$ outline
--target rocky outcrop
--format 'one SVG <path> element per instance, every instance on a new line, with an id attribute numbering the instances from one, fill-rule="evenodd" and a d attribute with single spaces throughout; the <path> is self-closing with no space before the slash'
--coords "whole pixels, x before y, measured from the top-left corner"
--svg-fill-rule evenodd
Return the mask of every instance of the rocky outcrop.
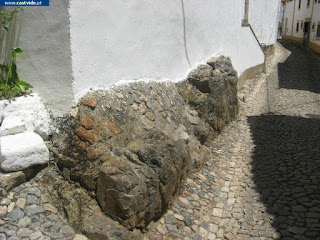
<path id="1" fill-rule="evenodd" d="M 159 219 L 183 188 L 185 179 L 190 171 L 194 171 L 200 168 L 210 157 L 210 151 L 206 146 L 238 112 L 237 91 L 237 77 L 229 59 L 221 58 L 209 60 L 208 65 L 201 65 L 188 76 L 187 80 L 177 84 L 171 83 L 133 83 L 129 85 L 119 86 L 109 91 L 98 91 L 89 94 L 81 100 L 72 117 L 63 118 L 58 122 L 59 132 L 54 135 L 53 139 L 57 162 L 65 177 L 77 182 L 91 192 L 91 196 L 95 197 L 104 213 L 118 221 L 125 227 L 131 230 L 135 228 L 144 229 L 151 221 Z"/>
<path id="2" fill-rule="evenodd" d="M 206 122 L 218 133 L 231 121 L 238 115 L 239 107 L 237 97 L 237 82 L 238 80 L 236 71 L 233 68 L 230 59 L 223 57 L 209 59 L 207 63 L 199 66 L 188 75 L 187 80 L 189 84 L 183 82 L 179 84 L 179 91 L 188 104 L 196 110 L 199 114 L 200 118 Z"/>
<path id="3" fill-rule="evenodd" d="M 80 187 L 80 185 L 64 180 L 54 166 L 50 166 L 39 173 L 36 177 L 37 182 L 43 186 L 44 191 L 44 195 L 54 199 L 53 204 L 56 206 L 54 207 L 64 211 L 68 218 L 70 224 L 72 224 L 75 229 L 84 233 L 89 239 L 100 240 L 112 240 L 116 239 L 127 240 L 141 240 L 141 232 L 137 230 L 132 232 L 127 229 L 103 213 L 100 208 L 97 202 L 89 196 L 86 190 Z"/>
<path id="4" fill-rule="evenodd" d="M 21 184 L 22 183 L 26 180 L 26 178 L 25 174 L 21 171 L 17 172 L 11 173 L 0 173 L 0 187 L 4 189 L 6 191 L 8 191 Z"/>

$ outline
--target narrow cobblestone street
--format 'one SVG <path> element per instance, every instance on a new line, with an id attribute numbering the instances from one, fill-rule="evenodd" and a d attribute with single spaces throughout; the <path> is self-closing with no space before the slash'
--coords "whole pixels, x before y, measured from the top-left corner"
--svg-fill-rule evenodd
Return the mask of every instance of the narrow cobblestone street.
<path id="1" fill-rule="evenodd" d="M 296 84 L 297 79 L 292 80 L 292 85 L 279 84 L 280 78 L 291 79 L 299 69 L 294 70 L 290 76 L 285 71 L 288 67 L 286 61 L 298 68 L 299 57 L 285 48 L 289 45 L 292 52 L 297 48 L 301 52 L 308 50 L 293 47 L 293 43 L 283 42 L 284 47 L 277 43 L 275 55 L 267 59 L 266 74 L 261 74 L 247 81 L 244 87 L 238 94 L 241 101 L 241 109 L 237 120 L 228 125 L 212 144 L 212 158 L 199 173 L 192 174 L 187 180 L 185 191 L 175 202 L 170 210 L 156 223 L 150 225 L 150 229 L 144 236 L 144 240 L 177 239 L 209 240 L 221 239 L 320 239 L 320 119 L 320 105 L 319 82 L 307 83 L 308 88 L 303 88 L 300 83 Z M 44 195 L 36 178 L 10 191 L 7 197 L 2 199 L 0 205 L 0 240 L 33 239 L 87 239 L 81 235 L 75 235 L 76 231 L 69 227 L 62 212 L 55 208 L 53 202 Z M 287 66 L 285 70 L 281 67 L 277 66 Z M 319 68 L 319 63 L 313 66 Z M 311 90 L 314 83 L 315 89 Z"/>
<path id="2" fill-rule="evenodd" d="M 149 235 L 149 239 L 283 239 L 320 239 L 320 190 L 319 186 L 320 172 L 320 121 L 318 117 L 320 113 L 320 96 L 317 89 L 318 83 L 313 79 L 303 84 L 298 83 L 295 74 L 300 69 L 295 69 L 286 79 L 292 78 L 292 85 L 286 85 L 286 88 L 279 88 L 279 77 L 289 72 L 278 72 L 278 66 L 286 65 L 286 59 L 297 68 L 299 64 L 299 53 L 314 58 L 308 50 L 298 47 L 294 43 L 282 41 L 284 46 L 290 45 L 290 50 L 300 49 L 298 53 L 291 53 L 283 46 L 277 43 L 275 55 L 267 59 L 267 72 L 268 86 L 263 74 L 248 81 L 239 95 L 244 101 L 241 106 L 240 115 L 237 120 L 228 126 L 218 138 L 213 142 L 213 158 L 201 172 L 193 175 L 188 181 L 185 192 L 176 202 L 172 210 L 162 219 L 160 224 Z M 299 90 L 298 85 L 303 86 L 314 87 L 314 91 Z M 314 71 L 319 70 L 319 64 L 312 65 Z M 271 111 L 274 114 L 260 115 Z M 296 59 L 289 58 L 292 54 Z M 284 71 L 280 66 L 279 71 Z M 301 69 L 307 66 L 301 65 Z"/>

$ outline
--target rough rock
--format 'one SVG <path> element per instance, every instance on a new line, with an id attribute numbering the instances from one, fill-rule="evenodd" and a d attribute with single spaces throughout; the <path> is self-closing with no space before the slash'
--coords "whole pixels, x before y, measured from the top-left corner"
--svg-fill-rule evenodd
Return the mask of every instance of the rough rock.
<path id="1" fill-rule="evenodd" d="M 81 100 L 81 104 L 85 106 L 87 106 L 93 109 L 94 109 L 97 104 L 97 101 L 95 97 L 91 96 L 88 96 L 86 97 Z"/>
<path id="2" fill-rule="evenodd" d="M 10 173 L 0 173 L 0 187 L 4 188 L 7 192 L 8 191 L 19 185 L 25 181 L 26 180 L 26 176 L 25 176 L 24 172 L 20 171 L 16 172 Z"/>
<path id="3" fill-rule="evenodd" d="M 0 136 L 13 135 L 15 134 L 24 132 L 26 129 L 25 123 L 20 117 L 14 116 L 10 116 L 10 115 L 3 119 L 5 119 L 2 123 L 0 129 Z"/>
<path id="4" fill-rule="evenodd" d="M 141 239 L 141 232 L 137 231 L 131 232 L 121 225 L 118 222 L 107 216 L 102 212 L 96 200 L 92 199 L 86 190 L 77 185 L 64 180 L 59 176 L 57 171 L 52 168 L 47 168 L 41 172 L 37 177 L 45 184 L 50 194 L 58 194 L 54 198 L 62 202 L 56 204 L 58 209 L 61 205 L 68 218 L 69 222 L 72 226 L 85 234 L 89 239 L 106 240 L 111 240 L 115 239 L 124 240 L 137 240 Z M 87 239 L 82 236 L 78 235 L 76 239 Z"/>
<path id="5" fill-rule="evenodd" d="M 233 68 L 230 59 L 222 56 L 221 57 L 208 60 L 208 65 L 200 65 L 188 75 L 187 80 L 192 86 L 184 82 L 179 84 L 179 90 L 182 96 L 188 103 L 191 106 L 199 113 L 199 117 L 209 124 L 215 131 L 219 132 L 231 121 L 236 117 L 239 111 L 239 105 L 237 97 L 237 82 L 238 80 L 236 71 Z"/>
<path id="6" fill-rule="evenodd" d="M 50 127 L 51 121 L 50 116 L 44 105 L 41 100 L 38 94 L 34 93 L 24 96 L 18 97 L 12 100 L 4 100 L 0 101 L 0 112 L 3 117 L 3 121 L 0 125 L 0 136 L 4 136 L 23 132 L 24 131 L 35 132 L 41 136 L 44 140 L 48 140 L 49 136 L 51 135 L 51 131 Z"/>
<path id="7" fill-rule="evenodd" d="M 119 86 L 109 91 L 103 91 L 91 92 L 80 101 L 76 115 L 63 118 L 58 121 L 58 134 L 53 136 L 53 147 L 59 167 L 67 178 L 80 183 L 95 197 L 104 213 L 121 223 L 125 227 L 131 230 L 136 228 L 145 229 L 151 221 L 159 219 L 179 194 L 183 188 L 186 177 L 191 172 L 201 168 L 210 157 L 210 152 L 206 145 L 238 114 L 237 87 L 237 77 L 228 58 L 219 58 L 215 63 L 216 69 L 209 65 L 202 65 L 190 74 L 188 80 L 178 84 L 170 83 L 133 83 L 129 85 Z M 69 218 L 70 222 L 78 222 Z"/>
<path id="8" fill-rule="evenodd" d="M 5 171 L 9 172 L 14 171 L 18 171 L 26 169 L 31 166 L 48 163 L 49 159 L 49 153 L 48 149 L 44 143 L 42 138 L 34 132 L 27 132 L 18 134 L 0 137 L 1 154 L 0 155 L 1 168 Z"/>
<path id="9" fill-rule="evenodd" d="M 129 150 L 124 152 L 123 155 L 113 157 L 102 164 L 99 175 L 97 185 L 97 198 L 103 211 L 115 219 L 119 220 L 123 225 L 129 229 L 133 229 L 134 227 L 143 228 L 154 219 L 159 219 L 169 205 L 178 194 L 189 169 L 190 160 L 190 156 L 186 146 L 182 141 L 174 141 L 158 140 L 150 138 L 150 142 L 137 142 L 129 143 Z M 130 161 L 130 158 L 136 158 L 138 162 Z"/>

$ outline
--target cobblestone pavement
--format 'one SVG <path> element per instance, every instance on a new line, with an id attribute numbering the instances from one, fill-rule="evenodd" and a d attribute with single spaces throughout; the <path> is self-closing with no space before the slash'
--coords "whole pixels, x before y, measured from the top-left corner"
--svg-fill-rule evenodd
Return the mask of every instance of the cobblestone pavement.
<path id="1" fill-rule="evenodd" d="M 261 74 L 247 81 L 244 87 L 238 94 L 241 101 L 241 110 L 237 120 L 228 125 L 212 144 L 212 158 L 200 172 L 191 175 L 187 180 L 185 191 L 175 202 L 172 208 L 156 223 L 150 225 L 150 229 L 144 236 L 144 240 L 171 239 L 293 239 L 320 239 L 320 207 L 319 121 L 305 116 L 318 116 L 320 112 L 320 96 L 316 93 L 292 89 L 279 89 L 277 64 L 286 60 L 290 53 L 278 43 L 275 56 L 267 60 L 267 75 Z M 75 239 L 79 240 L 86 239 L 83 235 L 78 234 L 67 224 L 64 213 L 55 208 L 53 202 L 45 195 L 36 178 L 10 191 L 6 197 L 0 200 L 0 239 Z M 270 111 L 277 115 L 260 115 Z"/>
<path id="2" fill-rule="evenodd" d="M 304 116 L 307 114 L 320 114 L 320 96 L 319 92 L 320 86 L 320 75 L 316 75 L 317 84 L 314 83 L 314 79 L 302 79 L 306 84 L 297 83 L 296 74 L 294 74 L 298 71 L 304 72 L 305 65 L 302 63 L 308 60 L 300 62 L 300 58 L 296 53 L 292 53 L 283 47 L 277 47 L 278 54 L 275 55 L 272 61 L 268 61 L 267 66 L 268 71 L 267 75 L 269 86 L 269 97 L 270 107 L 269 111 L 278 114 L 294 116 Z M 314 60 L 312 65 L 314 69 L 308 69 L 314 72 L 320 71 L 320 56 L 314 54 L 301 46 L 294 48 L 297 44 L 288 41 L 284 42 L 286 47 L 291 50 L 298 49 L 297 51 L 304 53 L 303 59 L 307 57 L 305 56 L 309 53 L 310 59 Z M 279 77 L 285 74 L 289 75 L 284 79 L 293 79 L 285 86 L 288 88 L 279 88 L 280 82 Z M 278 69 L 278 65 L 280 66 L 286 63 L 290 57 L 289 64 L 293 64 L 292 68 L 293 72 L 290 76 L 287 71 L 282 68 Z M 314 92 L 304 90 L 294 89 L 295 88 L 310 88 L 314 85 Z M 295 55 L 295 62 L 290 56 Z"/>
<path id="3" fill-rule="evenodd" d="M 283 40 L 279 40 L 284 47 L 292 53 L 288 57 L 285 61 L 278 64 L 278 69 L 279 87 L 289 89 L 303 90 L 312 92 L 316 93 L 320 93 L 320 73 L 319 62 L 320 56 L 314 53 L 306 47 L 296 43 L 292 41 Z"/>
<path id="4" fill-rule="evenodd" d="M 38 239 L 45 240 L 56 239 L 67 240 L 71 239 L 82 240 L 88 239 L 86 237 L 80 234 L 76 234 L 74 230 L 69 226 L 63 213 L 59 212 L 57 208 L 52 203 L 51 199 L 47 197 L 48 195 L 42 193 L 40 185 L 37 182 L 37 178 L 31 181 L 23 184 L 9 192 L 4 198 L 1 198 L 0 205 L 0 240 L 34 240 Z"/>
<path id="5" fill-rule="evenodd" d="M 201 172 L 193 175 L 189 178 L 184 194 L 175 202 L 174 206 L 149 233 L 144 239 L 280 239 L 320 239 L 320 164 L 320 121 L 316 119 L 310 119 L 305 115 L 318 116 L 320 112 L 320 95 L 313 92 L 294 89 L 283 89 L 279 87 L 278 63 L 284 62 L 289 57 L 290 52 L 277 43 L 275 55 L 267 60 L 267 76 L 261 75 L 246 82 L 244 89 L 238 95 L 243 101 L 238 119 L 227 127 L 212 144 L 213 157 Z M 260 115 L 271 111 L 276 115 Z"/>

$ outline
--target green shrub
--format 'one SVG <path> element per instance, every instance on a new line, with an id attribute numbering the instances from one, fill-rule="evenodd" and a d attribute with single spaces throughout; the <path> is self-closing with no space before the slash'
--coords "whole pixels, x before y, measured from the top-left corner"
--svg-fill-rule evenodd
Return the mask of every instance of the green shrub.
<path id="1" fill-rule="evenodd" d="M 10 63 L 8 65 L 2 64 L 0 64 L 1 75 L 0 78 L 0 97 L 10 99 L 10 98 L 24 94 L 28 89 L 33 88 L 33 86 L 26 82 L 19 79 L 15 62 L 16 58 L 23 52 L 20 48 L 16 48 L 12 50 Z"/>
<path id="2" fill-rule="evenodd" d="M 30 84 L 21 80 L 18 76 L 16 62 L 15 64 L 16 59 L 23 51 L 19 48 L 14 48 L 11 52 L 10 60 L 6 61 L 2 64 L 0 64 L 0 99 L 5 98 L 9 99 L 24 94 L 29 89 L 33 87 Z M 0 11 L 0 16 L 1 20 L 0 22 L 1 26 L 0 31 L 0 41 L 5 41 L 3 33 L 7 32 L 8 34 L 10 26 L 13 26 L 10 23 L 14 18 L 17 13 L 23 9 L 17 8 L 12 11 Z M 7 38 L 6 41 L 10 41 Z M 5 44 L 6 47 L 9 44 Z"/>

